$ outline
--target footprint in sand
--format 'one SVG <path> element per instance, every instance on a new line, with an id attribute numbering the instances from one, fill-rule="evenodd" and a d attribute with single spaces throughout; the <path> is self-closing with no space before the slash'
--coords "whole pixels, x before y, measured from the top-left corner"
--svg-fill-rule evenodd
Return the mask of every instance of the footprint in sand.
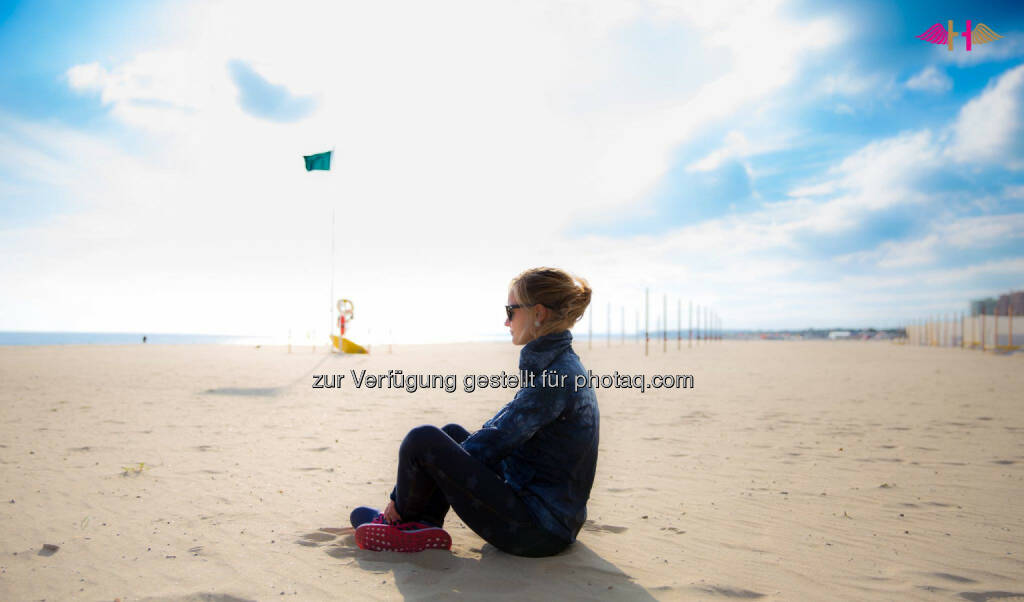
<path id="1" fill-rule="evenodd" d="M 972 579 L 948 573 L 940 572 L 930 573 L 931 577 L 932 576 L 951 581 L 959 583 L 976 583 L 976 581 Z"/>
<path id="2" fill-rule="evenodd" d="M 754 599 L 764 597 L 765 594 L 740 588 L 736 588 L 716 586 L 702 587 L 695 588 L 699 591 L 723 596 L 731 598 Z"/>
<path id="3" fill-rule="evenodd" d="M 584 525 L 584 530 L 596 532 L 601 532 L 620 533 L 624 532 L 629 528 L 625 527 L 600 524 L 590 520 L 587 520 Z"/>
<path id="4" fill-rule="evenodd" d="M 345 528 L 339 528 L 323 527 L 314 532 L 308 533 L 300 536 L 296 543 L 309 547 L 318 547 L 336 540 L 340 536 L 354 534 L 354 529 L 349 527 Z"/>
<path id="5" fill-rule="evenodd" d="M 1020 593 L 1001 591 L 987 591 L 985 592 L 962 592 L 958 595 L 963 598 L 972 602 L 986 602 L 994 600 L 1024 600 L 1024 593 Z"/>

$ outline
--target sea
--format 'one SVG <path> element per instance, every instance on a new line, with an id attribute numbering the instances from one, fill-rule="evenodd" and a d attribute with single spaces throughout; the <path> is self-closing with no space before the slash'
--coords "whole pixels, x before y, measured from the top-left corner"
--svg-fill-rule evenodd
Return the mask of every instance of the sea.
<path id="1" fill-rule="evenodd" d="M 98 344 L 114 345 L 141 344 L 145 335 L 147 343 L 158 344 L 224 344 L 249 345 L 272 344 L 276 338 L 267 336 L 251 336 L 192 334 L 129 333 L 95 332 L 43 332 L 21 331 L 0 331 L 0 345 L 6 346 L 19 345 L 65 345 Z"/>
<path id="2" fill-rule="evenodd" d="M 238 345 L 289 345 L 288 335 L 240 335 L 145 333 L 86 332 L 0 331 L 0 346 L 86 345 L 90 344 L 115 345 L 142 344 L 144 335 L 148 344 L 215 344 Z M 360 344 L 386 345 L 390 343 L 399 344 L 434 344 L 468 342 L 511 342 L 509 332 L 458 335 L 441 333 L 434 336 L 402 337 L 398 336 L 392 341 L 376 337 L 355 337 Z M 591 344 L 604 346 L 609 344 L 607 335 L 594 333 Z M 588 333 L 574 331 L 573 335 L 577 345 L 588 343 Z M 308 338 L 295 336 L 290 342 L 297 346 L 310 344 Z M 624 339 L 633 343 L 643 340 L 642 335 L 626 334 Z M 661 334 L 651 333 L 651 343 L 655 344 L 661 341 Z M 611 344 L 619 344 L 623 337 L 617 334 L 611 337 Z M 667 340 L 674 341 L 674 337 L 670 335 Z M 683 344 L 687 344 L 684 336 Z"/>

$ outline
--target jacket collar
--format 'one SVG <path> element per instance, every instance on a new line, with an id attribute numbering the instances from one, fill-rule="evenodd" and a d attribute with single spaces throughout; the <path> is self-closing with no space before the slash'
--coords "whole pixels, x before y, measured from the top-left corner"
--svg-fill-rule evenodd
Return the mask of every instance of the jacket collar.
<path id="1" fill-rule="evenodd" d="M 572 336 L 569 330 L 563 330 L 539 337 L 526 344 L 521 351 L 519 365 L 519 369 L 534 372 L 541 371 L 551 364 L 557 356 L 571 347 Z"/>

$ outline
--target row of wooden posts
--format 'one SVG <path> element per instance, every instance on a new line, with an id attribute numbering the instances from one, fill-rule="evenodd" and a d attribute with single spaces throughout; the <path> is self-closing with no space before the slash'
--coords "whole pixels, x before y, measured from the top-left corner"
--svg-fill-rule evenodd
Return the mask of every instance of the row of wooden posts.
<path id="1" fill-rule="evenodd" d="M 976 316 L 969 316 L 963 311 L 959 316 L 951 314 L 918 320 L 906 325 L 906 342 L 912 345 L 946 347 L 958 347 L 965 349 L 1012 351 L 1021 347 L 1014 344 L 1014 311 L 1010 304 L 1005 315 L 1001 317 L 996 309 L 990 316 L 983 313 Z M 1005 321 L 1006 345 L 999 345 L 1001 328 Z M 992 344 L 988 345 L 989 324 L 992 331 Z"/>
<path id="2" fill-rule="evenodd" d="M 689 300 L 687 338 L 687 347 L 722 340 L 722 320 L 710 307 L 702 307 Z M 635 310 L 636 324 L 634 334 L 636 341 L 643 344 L 645 356 L 649 354 L 652 334 L 656 337 L 660 333 L 662 341 L 662 351 L 667 353 L 669 336 L 668 319 L 668 296 L 663 294 L 662 314 L 658 319 L 657 326 L 653 333 L 650 329 L 650 289 L 644 289 L 644 310 L 642 338 L 640 324 L 640 310 Z M 677 324 L 676 333 L 677 349 L 681 349 L 683 337 L 682 318 L 682 300 L 677 298 Z M 614 336 L 612 322 L 613 309 L 612 304 L 607 303 L 607 327 L 605 336 L 608 347 L 612 346 Z M 593 348 L 594 341 L 593 328 L 594 307 L 593 303 L 588 313 L 588 349 Z M 625 306 L 620 306 L 620 316 L 619 345 L 625 344 L 626 337 L 625 316 Z"/>

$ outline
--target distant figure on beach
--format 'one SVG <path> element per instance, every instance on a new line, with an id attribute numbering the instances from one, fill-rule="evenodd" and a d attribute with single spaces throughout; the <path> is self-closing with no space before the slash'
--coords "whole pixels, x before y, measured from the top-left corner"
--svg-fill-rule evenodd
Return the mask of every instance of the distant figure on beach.
<path id="1" fill-rule="evenodd" d="M 596 396 L 589 384 L 576 390 L 575 376 L 588 374 L 571 346 L 570 328 L 582 317 L 593 292 L 586 281 L 557 268 L 534 268 L 519 274 L 509 285 L 506 323 L 515 345 L 523 345 L 518 365 L 525 381 L 512 400 L 473 434 L 455 423 L 440 428 L 425 425 L 414 428 L 405 437 L 399 449 L 397 483 L 383 512 L 365 506 L 354 509 L 351 518 L 358 546 L 363 549 L 414 552 L 430 548 L 451 549 L 451 536 L 441 527 L 451 507 L 469 528 L 500 550 L 520 556 L 539 557 L 555 555 L 574 542 L 587 517 L 586 506 L 595 476 L 599 434 L 599 414 Z"/>
<path id="2" fill-rule="evenodd" d="M 147 336 L 144 335 L 142 338 L 142 342 L 144 345 L 147 341 Z"/>

